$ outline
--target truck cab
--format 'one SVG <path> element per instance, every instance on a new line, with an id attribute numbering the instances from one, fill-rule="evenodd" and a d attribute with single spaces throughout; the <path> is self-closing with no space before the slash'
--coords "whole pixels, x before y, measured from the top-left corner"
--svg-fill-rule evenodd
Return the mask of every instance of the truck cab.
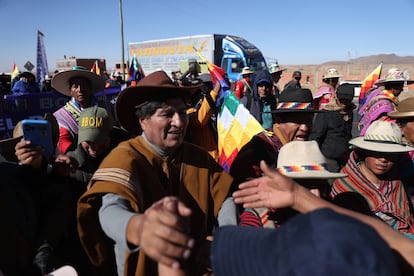
<path id="1" fill-rule="evenodd" d="M 233 82 L 237 81 L 240 77 L 240 73 L 245 66 L 250 67 L 252 71 L 266 70 L 267 68 L 266 62 L 262 54 L 259 49 L 249 42 L 242 38 L 233 36 L 226 35 L 222 40 L 222 46 L 223 54 L 221 62 L 221 66 L 227 73 L 229 79 Z"/>

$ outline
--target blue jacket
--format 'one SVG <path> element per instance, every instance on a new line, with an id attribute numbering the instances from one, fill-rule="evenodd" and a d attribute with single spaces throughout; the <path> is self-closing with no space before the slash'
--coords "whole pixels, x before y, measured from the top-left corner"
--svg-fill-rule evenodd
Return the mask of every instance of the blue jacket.
<path id="1" fill-rule="evenodd" d="M 241 101 L 255 118 L 259 123 L 263 125 L 263 118 L 262 113 L 265 106 L 270 107 L 270 111 L 276 109 L 276 105 L 277 103 L 275 98 L 271 93 L 266 97 L 260 98 L 258 94 L 257 85 L 258 81 L 267 80 L 273 86 L 273 81 L 272 77 L 268 71 L 258 71 L 255 74 L 252 88 L 253 90 L 253 95 L 247 93 L 242 97 Z"/>

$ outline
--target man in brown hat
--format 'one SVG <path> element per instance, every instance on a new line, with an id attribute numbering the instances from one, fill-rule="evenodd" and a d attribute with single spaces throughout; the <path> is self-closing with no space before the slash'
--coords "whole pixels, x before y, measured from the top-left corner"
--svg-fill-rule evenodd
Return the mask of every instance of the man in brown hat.
<path id="1" fill-rule="evenodd" d="M 124 129 L 137 136 L 118 145 L 103 161 L 91 180 L 88 191 L 78 201 L 78 228 L 82 244 L 90 259 L 102 275 L 158 275 L 157 264 L 179 269 L 191 275 L 201 275 L 207 267 L 208 255 L 206 248 L 206 237 L 211 235 L 222 203 L 228 195 L 233 179 L 214 160 L 207 151 L 183 141 L 188 123 L 186 100 L 199 86 L 180 87 L 175 85 L 164 71 L 157 71 L 143 78 L 137 85 L 126 88 L 119 95 L 115 109 L 117 120 Z"/>
<path id="2" fill-rule="evenodd" d="M 311 126 L 315 111 L 312 105 L 313 98 L 310 89 L 294 88 L 282 90 L 275 110 L 271 111 L 273 118 L 273 124 L 272 128 L 265 132 L 260 133 L 256 135 L 245 145 L 242 148 L 233 162 L 229 172 L 235 179 L 235 185 L 252 178 L 261 177 L 261 172 L 259 166 L 261 160 L 272 166 L 276 164 L 279 150 L 283 145 L 291 141 L 298 140 L 307 140 L 311 130 Z"/>
<path id="3" fill-rule="evenodd" d="M 398 105 L 396 111 L 390 112 L 388 114 L 389 117 L 396 120 L 401 129 L 405 142 L 409 144 L 414 145 L 414 97 L 410 97 L 400 101 Z"/>

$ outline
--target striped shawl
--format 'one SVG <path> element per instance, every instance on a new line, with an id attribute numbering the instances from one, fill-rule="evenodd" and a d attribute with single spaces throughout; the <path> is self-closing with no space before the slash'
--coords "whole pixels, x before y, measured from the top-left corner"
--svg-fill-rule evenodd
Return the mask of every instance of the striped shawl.
<path id="1" fill-rule="evenodd" d="M 356 192 L 363 196 L 374 213 L 381 212 L 395 218 L 397 221 L 397 230 L 406 233 L 414 234 L 414 218 L 409 206 L 407 194 L 402 182 L 401 182 L 396 167 L 391 171 L 387 180 L 381 181 L 379 188 L 378 188 L 369 180 L 365 176 L 360 169 L 356 161 L 356 154 L 354 150 L 350 156 L 348 162 L 341 172 L 348 174 L 348 177 L 335 179 L 331 192 L 332 197 L 344 192 Z"/>

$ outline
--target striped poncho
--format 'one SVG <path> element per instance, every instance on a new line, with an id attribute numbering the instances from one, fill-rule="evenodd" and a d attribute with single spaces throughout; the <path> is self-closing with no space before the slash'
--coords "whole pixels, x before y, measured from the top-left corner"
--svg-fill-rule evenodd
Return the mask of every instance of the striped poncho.
<path id="1" fill-rule="evenodd" d="M 348 177 L 335 179 L 331 192 L 332 197 L 344 192 L 356 192 L 363 196 L 366 200 L 373 213 L 378 214 L 379 212 L 395 219 L 396 223 L 390 226 L 403 233 L 410 234 L 414 234 L 414 217 L 410 209 L 407 194 L 398 174 L 397 169 L 391 171 L 387 180 L 380 181 L 378 189 L 362 172 L 356 161 L 356 154 L 353 150 L 346 165 L 340 172 L 348 174 Z"/>

